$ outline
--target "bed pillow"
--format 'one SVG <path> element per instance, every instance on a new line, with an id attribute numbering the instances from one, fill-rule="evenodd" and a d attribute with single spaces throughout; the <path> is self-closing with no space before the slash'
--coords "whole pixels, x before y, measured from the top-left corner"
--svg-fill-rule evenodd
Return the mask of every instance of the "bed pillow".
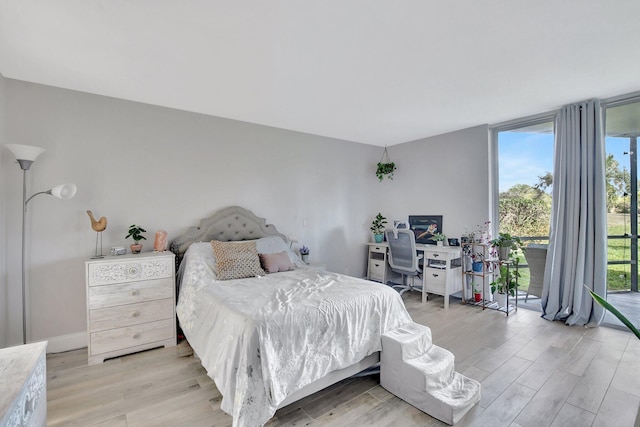
<path id="1" fill-rule="evenodd" d="M 215 258 L 215 272 L 218 280 L 228 280 L 259 276 L 265 275 L 265 271 L 261 268 L 255 241 L 223 242 L 213 240 L 211 243 Z"/>
<path id="2" fill-rule="evenodd" d="M 282 252 L 265 254 L 259 253 L 259 256 L 262 268 L 268 273 L 274 273 L 293 270 L 294 266 L 291 261 L 287 252 L 283 250 Z"/>
<path id="3" fill-rule="evenodd" d="M 299 256 L 295 254 L 288 244 L 279 236 L 268 236 L 266 237 L 260 238 L 256 241 L 258 253 L 263 254 L 267 254 L 276 253 L 284 251 L 288 254 L 290 260 L 293 265 L 299 267 L 303 267 L 307 265 L 302 262 Z"/>

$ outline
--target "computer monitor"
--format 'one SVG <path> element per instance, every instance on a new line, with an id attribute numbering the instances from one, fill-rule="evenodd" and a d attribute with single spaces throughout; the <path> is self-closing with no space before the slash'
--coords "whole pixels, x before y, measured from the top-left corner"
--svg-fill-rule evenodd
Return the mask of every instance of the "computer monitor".
<path id="1" fill-rule="evenodd" d="M 437 244 L 432 238 L 435 233 L 442 233 L 442 215 L 409 215 L 409 228 L 414 232 L 416 243 L 421 244 Z"/>

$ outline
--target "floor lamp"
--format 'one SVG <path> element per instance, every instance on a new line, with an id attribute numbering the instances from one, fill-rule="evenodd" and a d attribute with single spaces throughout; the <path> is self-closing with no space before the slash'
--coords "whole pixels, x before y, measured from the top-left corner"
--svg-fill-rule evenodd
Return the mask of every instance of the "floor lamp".
<path id="1" fill-rule="evenodd" d="M 73 184 L 65 184 L 54 187 L 49 190 L 36 193 L 28 198 L 26 196 L 26 175 L 31 165 L 44 150 L 43 148 L 32 146 L 16 144 L 7 144 L 6 147 L 12 152 L 23 171 L 23 198 L 22 221 L 22 255 L 21 259 L 22 279 L 22 315 L 23 337 L 23 344 L 27 344 L 26 335 L 27 324 L 26 315 L 26 270 L 25 266 L 26 250 L 25 242 L 26 232 L 26 214 L 28 202 L 38 195 L 43 194 L 51 195 L 64 200 L 71 199 L 75 194 L 78 188 Z"/>

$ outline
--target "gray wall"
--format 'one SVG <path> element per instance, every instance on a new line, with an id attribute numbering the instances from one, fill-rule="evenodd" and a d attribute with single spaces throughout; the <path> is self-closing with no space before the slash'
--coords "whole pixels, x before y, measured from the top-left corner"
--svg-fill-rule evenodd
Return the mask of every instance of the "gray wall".
<path id="1" fill-rule="evenodd" d="M 490 218 L 489 205 L 489 144 L 488 127 L 484 125 L 393 146 L 388 149 L 391 157 L 398 167 L 398 171 L 394 174 L 393 189 L 386 196 L 386 211 L 382 213 L 390 219 L 407 219 L 407 215 L 443 215 L 443 233 L 449 237 L 459 237 L 467 230 L 471 231 L 478 224 L 482 224 Z"/>
<path id="2" fill-rule="evenodd" d="M 6 270 L 6 256 L 0 256 L 0 348 L 6 347 L 8 329 L 7 326 L 9 322 L 7 308 L 8 304 L 8 292 Z M 7 250 L 6 245 L 5 214 L 6 198 L 5 191 L 6 181 L 4 171 L 5 163 L 2 158 L 7 154 L 5 149 L 0 149 L 0 246 L 0 253 L 5 254 Z M 0 145 L 6 144 L 5 137 L 5 107 L 6 103 L 5 82 L 4 78 L 0 73 Z"/>
<path id="3" fill-rule="evenodd" d="M 129 224 L 136 223 L 148 230 L 145 250 L 151 250 L 155 230 L 166 229 L 170 239 L 220 208 L 235 205 L 244 206 L 311 248 L 311 259 L 325 264 L 331 270 L 357 276 L 365 275 L 366 250 L 364 243 L 370 239 L 369 224 L 379 210 L 390 218 L 414 213 L 445 214 L 445 232 L 461 230 L 487 215 L 486 189 L 477 191 L 487 174 L 487 139 L 486 126 L 390 147 L 391 158 L 400 166 L 394 181 L 378 182 L 374 173 L 382 148 L 142 104 L 6 79 L 5 84 L 6 142 L 36 145 L 48 149 L 33 165 L 28 180 L 28 194 L 67 182 L 75 182 L 79 189 L 75 198 L 66 202 L 42 195 L 29 203 L 27 250 L 29 294 L 29 340 L 50 339 L 50 351 L 60 351 L 84 345 L 86 327 L 84 263 L 94 252 L 95 236 L 85 211 L 90 208 L 97 216 L 107 216 L 109 223 L 103 235 L 105 253 L 112 245 L 129 245 L 124 239 Z M 20 285 L 20 237 L 21 171 L 5 148 L 1 160 L 2 181 L 7 183 L 4 196 L 6 235 L 3 250 L 8 289 L 6 304 L 9 320 L 4 325 L 7 346 L 21 342 Z M 464 207 L 466 200 L 475 203 L 471 210 Z M 463 178 L 459 167 L 467 165 Z"/>

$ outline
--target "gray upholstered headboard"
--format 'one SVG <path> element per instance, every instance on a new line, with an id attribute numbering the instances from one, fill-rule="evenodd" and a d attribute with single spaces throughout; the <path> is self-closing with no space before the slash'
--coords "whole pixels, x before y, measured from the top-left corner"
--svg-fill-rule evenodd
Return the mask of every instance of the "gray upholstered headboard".
<path id="1" fill-rule="evenodd" d="M 198 227 L 192 227 L 172 241 L 170 245 L 170 250 L 176 254 L 176 266 L 179 266 L 184 254 L 190 245 L 195 242 L 204 242 L 213 240 L 226 241 L 236 241 L 257 239 L 262 237 L 273 236 L 280 236 L 286 242 L 288 241 L 287 237 L 279 232 L 272 224 L 266 224 L 266 219 L 257 217 L 253 212 L 238 206 L 232 206 L 216 212 L 209 217 L 201 220 Z"/>

